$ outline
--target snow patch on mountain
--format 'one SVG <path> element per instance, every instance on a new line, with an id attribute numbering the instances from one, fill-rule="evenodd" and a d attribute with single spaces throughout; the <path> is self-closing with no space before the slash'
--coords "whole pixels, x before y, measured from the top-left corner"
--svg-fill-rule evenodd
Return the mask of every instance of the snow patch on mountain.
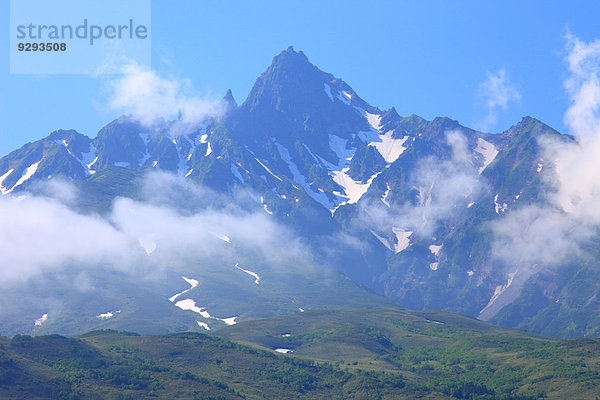
<path id="1" fill-rule="evenodd" d="M 300 184 L 304 190 L 306 194 L 319 203 L 325 207 L 329 209 L 331 207 L 331 203 L 327 196 L 322 192 L 314 191 L 312 187 L 305 178 L 299 170 L 296 165 L 293 161 L 289 152 L 285 147 L 278 143 L 274 142 L 282 159 L 287 165 L 291 172 L 295 182 Z"/>
<path id="2" fill-rule="evenodd" d="M 387 248 L 392 251 L 394 251 L 394 249 L 389 240 L 383 237 L 377 233 L 373 230 L 370 230 L 371 233 Z"/>
<path id="3" fill-rule="evenodd" d="M 24 183 L 28 180 L 34 175 L 37 170 L 39 165 L 42 160 L 39 161 L 35 163 L 34 163 L 27 168 L 22 176 L 13 187 L 13 189 L 18 186 Z"/>
<path id="4" fill-rule="evenodd" d="M 389 185 L 390 184 L 386 184 L 386 190 L 381 198 L 381 201 L 389 208 L 391 207 L 388 201 L 387 200 L 387 196 L 388 198 L 391 189 Z"/>
<path id="5" fill-rule="evenodd" d="M 352 95 L 349 93 L 345 91 L 339 91 L 336 97 L 344 103 L 344 104 L 349 105 L 351 104 Z"/>
<path id="6" fill-rule="evenodd" d="M 100 156 L 96 156 L 92 162 L 88 164 L 86 164 L 88 169 L 90 172 L 91 175 L 97 171 L 92 170 L 92 166 L 98 161 L 99 157 Z"/>
<path id="7" fill-rule="evenodd" d="M 257 158 L 254 159 L 271 175 L 280 181 L 282 181 L 282 179 L 271 171 L 266 165 Z"/>
<path id="8" fill-rule="evenodd" d="M 330 147 L 338 157 L 338 165 L 333 164 L 324 159 L 319 157 L 321 161 L 328 169 L 329 174 L 337 184 L 343 188 L 344 192 L 333 191 L 333 194 L 337 196 L 336 204 L 329 208 L 332 213 L 342 205 L 356 203 L 367 191 L 373 181 L 382 171 L 371 176 L 365 183 L 353 180 L 348 174 L 350 167 L 350 162 L 356 150 L 354 147 L 348 147 L 348 140 L 335 135 L 329 134 L 329 141 Z"/>
<path id="9" fill-rule="evenodd" d="M 179 301 L 174 305 L 181 309 L 188 311 L 192 311 L 199 314 L 203 317 L 209 319 L 214 319 L 219 320 L 223 322 L 228 325 L 234 325 L 236 322 L 237 316 L 233 317 L 224 318 L 220 318 L 212 316 L 210 314 L 205 307 L 198 307 L 193 299 L 185 299 Z"/>
<path id="10" fill-rule="evenodd" d="M 347 167 L 339 171 L 333 171 L 333 180 L 344 189 L 344 194 L 341 195 L 347 198 L 347 200 L 342 202 L 330 211 L 335 211 L 340 206 L 346 204 L 354 204 L 367 192 L 372 182 L 381 172 L 381 171 L 370 177 L 366 183 L 359 182 L 352 179 L 347 173 L 351 167 Z M 338 194 L 335 191 L 334 194 Z"/>
<path id="11" fill-rule="evenodd" d="M 205 308 L 196 306 L 196 304 L 194 300 L 190 299 L 184 299 L 186 300 L 181 300 L 176 303 L 175 302 L 175 306 L 183 310 L 196 312 L 206 318 L 210 318 L 210 314 L 204 311 Z"/>
<path id="12" fill-rule="evenodd" d="M 258 285 L 260 284 L 260 276 L 256 273 L 252 271 L 241 268 L 237 262 L 234 266 L 238 269 L 250 275 L 255 278 L 254 283 Z"/>
<path id="13" fill-rule="evenodd" d="M 507 210 L 508 206 L 506 203 L 502 203 L 502 204 L 498 202 L 498 194 L 496 194 L 494 198 L 494 202 L 495 210 L 496 214 L 504 213 Z"/>
<path id="14" fill-rule="evenodd" d="M 4 175 L 0 176 L 0 190 L 2 194 L 6 194 L 10 192 L 10 190 L 6 189 L 3 185 L 4 180 L 15 170 L 13 169 L 9 169 Z"/>
<path id="15" fill-rule="evenodd" d="M 374 130 L 379 131 L 381 128 L 381 115 L 369 113 L 370 112 L 365 112 L 365 115 L 369 123 Z"/>
<path id="16" fill-rule="evenodd" d="M 77 159 L 85 169 L 87 175 L 93 175 L 96 171 L 91 168 L 94 163 L 98 160 L 98 156 L 96 156 L 96 149 L 93 143 L 90 143 L 89 147 L 88 152 L 82 154 L 80 159 Z"/>
<path id="17" fill-rule="evenodd" d="M 269 210 L 267 205 L 265 201 L 263 196 L 260 197 L 260 202 L 263 207 L 263 208 L 268 214 L 273 215 L 273 212 Z"/>
<path id="18" fill-rule="evenodd" d="M 386 133 L 382 135 L 379 135 L 379 142 L 372 142 L 368 145 L 375 147 L 382 156 L 387 163 L 392 163 L 397 160 L 400 156 L 407 148 L 403 146 L 409 136 L 404 136 L 403 138 L 399 139 L 393 137 L 393 131 L 390 130 Z"/>
<path id="19" fill-rule="evenodd" d="M 429 249 L 433 255 L 438 256 L 440 251 L 442 247 L 442 245 L 431 245 L 430 244 Z"/>
<path id="20" fill-rule="evenodd" d="M 408 139 L 408 135 L 401 138 L 395 138 L 393 129 L 381 134 L 381 115 L 369 113 L 361 108 L 355 107 L 360 113 L 364 115 L 372 129 L 370 132 L 361 131 L 357 134 L 365 143 L 376 148 L 381 155 L 388 164 L 392 163 L 397 160 L 402 153 L 406 150 L 404 144 Z"/>
<path id="21" fill-rule="evenodd" d="M 173 302 L 180 296 L 188 292 L 198 286 L 199 282 L 200 281 L 190 278 L 183 276 L 182 275 L 182 279 L 188 283 L 191 287 L 181 292 L 176 294 L 170 298 L 169 297 L 169 301 Z"/>
<path id="22" fill-rule="evenodd" d="M 226 324 L 228 325 L 232 325 L 236 324 L 236 320 L 238 317 L 236 316 L 234 317 L 232 317 L 220 319 L 222 321 Z M 212 318 L 219 319 L 219 318 L 212 317 Z"/>
<path id="23" fill-rule="evenodd" d="M 211 330 L 209 326 L 209 325 L 204 322 L 198 321 L 195 322 L 199 325 L 198 326 L 202 327 L 206 330 Z"/>
<path id="24" fill-rule="evenodd" d="M 393 250 L 396 254 L 404 250 L 410 246 L 410 236 L 414 233 L 411 231 L 406 231 L 398 227 L 393 227 L 392 230 L 396 237 L 397 242 L 396 243 Z"/>
<path id="25" fill-rule="evenodd" d="M 69 155 L 75 159 L 82 165 L 87 176 L 94 174 L 97 171 L 91 170 L 91 166 L 97 161 L 95 145 L 91 141 L 87 152 L 82 153 L 80 157 L 76 156 L 71 149 L 69 144 L 65 139 L 59 140 L 57 138 L 54 142 L 64 147 L 67 151 Z"/>
<path id="26" fill-rule="evenodd" d="M 23 173 L 20 179 L 8 190 L 2 185 L 7 176 L 13 171 L 12 169 L 0 178 L 0 188 L 3 194 L 7 194 L 11 192 L 16 188 L 24 183 L 32 177 L 36 172 L 39 165 L 42 160 L 37 162 L 30 165 Z"/>
<path id="27" fill-rule="evenodd" d="M 498 150 L 496 148 L 492 143 L 488 142 L 481 138 L 478 138 L 477 142 L 477 146 L 475 149 L 475 151 L 483 156 L 483 162 L 479 169 L 479 174 L 481 174 L 486 167 L 495 159 L 498 154 Z"/>
<path id="28" fill-rule="evenodd" d="M 208 140 L 208 134 L 205 133 L 201 135 L 200 136 L 198 143 L 203 144 L 207 144 L 207 149 L 205 153 L 205 157 L 211 154 L 212 153 L 212 149 L 211 144 Z M 190 155 L 192 152 L 193 151 L 190 151 Z"/>
<path id="29" fill-rule="evenodd" d="M 69 154 L 73 155 L 72 154 L 65 139 L 59 140 L 60 139 L 55 139 L 54 142 L 65 147 L 69 153 Z"/>

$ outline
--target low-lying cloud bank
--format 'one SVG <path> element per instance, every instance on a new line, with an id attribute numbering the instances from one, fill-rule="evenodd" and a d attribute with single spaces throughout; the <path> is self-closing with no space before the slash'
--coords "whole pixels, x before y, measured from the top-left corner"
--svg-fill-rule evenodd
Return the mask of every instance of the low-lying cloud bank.
<path id="1" fill-rule="evenodd" d="M 47 196 L 29 194 L 18 197 L 0 196 L 0 285 L 10 285 L 49 272 L 55 272 L 74 266 L 83 270 L 87 268 L 104 268 L 134 273 L 149 272 L 185 262 L 199 263 L 222 254 L 258 257 L 273 266 L 289 264 L 290 259 L 306 254 L 303 246 L 290 232 L 259 211 L 252 212 L 243 207 L 243 200 L 221 199 L 215 194 L 180 181 L 175 177 L 162 173 L 154 173 L 146 177 L 145 192 L 153 193 L 157 184 L 161 187 L 163 196 L 148 198 L 146 202 L 119 197 L 114 203 L 112 211 L 108 217 L 78 213 L 72 206 L 77 194 L 68 184 L 62 183 L 48 189 Z M 199 207 L 184 209 L 175 206 L 168 201 L 168 192 L 186 192 L 191 204 Z M 69 189 L 66 198 L 54 196 L 57 190 Z M 211 198 L 213 204 L 206 204 Z"/>

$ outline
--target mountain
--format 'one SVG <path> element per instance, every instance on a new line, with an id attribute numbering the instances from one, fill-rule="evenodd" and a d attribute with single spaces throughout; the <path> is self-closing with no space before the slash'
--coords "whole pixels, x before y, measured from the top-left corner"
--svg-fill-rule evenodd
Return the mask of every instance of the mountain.
<path id="1" fill-rule="evenodd" d="M 86 316 L 76 332 L 106 327 L 132 329 L 125 315 L 151 313 L 143 304 L 160 304 L 177 323 L 143 324 L 146 333 L 187 330 L 195 324 L 195 312 L 176 308 L 165 299 L 187 286 L 181 278 L 203 281 L 188 292 L 197 301 L 217 307 L 224 318 L 234 314 L 241 320 L 285 315 L 299 308 L 345 307 L 361 303 L 378 306 L 394 303 L 417 309 L 441 309 L 557 337 L 596 336 L 600 327 L 596 289 L 600 282 L 592 257 L 550 269 L 535 265 L 528 273 L 519 272 L 495 259 L 492 252 L 494 238 L 489 226 L 511 212 L 527 205 L 542 203 L 552 165 L 544 161 L 540 140 L 550 138 L 566 142 L 573 139 L 528 116 L 504 132 L 493 134 L 472 130 L 445 116 L 428 121 L 416 115 L 400 116 L 394 108 L 382 110 L 365 102 L 346 82 L 312 65 L 304 53 L 289 48 L 276 56 L 265 72 L 258 78 L 245 101 L 238 106 L 230 90 L 224 97 L 225 115 L 208 120 L 187 135 L 176 134 L 177 121 L 165 122 L 149 128 L 127 115 L 110 122 L 92 139 L 73 131 L 53 131 L 48 137 L 28 144 L 0 159 L 0 189 L 5 197 L 43 192 L 41 182 L 68 180 L 79 190 L 80 197 L 73 208 L 90 215 L 110 216 L 116 197 L 144 200 L 143 181 L 149 171 L 172 173 L 178 180 L 226 197 L 247 199 L 244 206 L 293 231 L 308 250 L 303 258 L 291 264 L 311 265 L 299 274 L 282 272 L 258 257 L 236 258 L 227 252 L 207 265 L 195 259 L 174 266 L 156 283 L 118 275 L 118 286 L 98 276 L 90 278 L 104 292 L 94 312 L 80 303 L 81 294 L 74 290 L 72 300 L 60 307 L 61 322 L 48 320 L 39 333 L 68 332 L 72 315 Z M 25 314 L 17 305 L 0 316 L 4 322 L 23 315 L 2 333 L 31 333 L 33 311 Z M 238 280 L 244 269 L 258 275 L 267 291 L 258 293 L 254 283 Z M 194 212 L 189 195 L 183 191 L 175 207 L 184 214 Z M 94 317 L 110 309 L 123 311 L 107 322 Z M 39 316 L 46 312 L 40 307 L 29 305 Z M 36 294 L 43 297 L 47 289 L 39 285 Z M 327 297 L 316 293 L 334 287 Z M 219 269 L 219 265 L 228 265 L 227 274 Z M 210 204 L 226 204 L 222 197 Z M 332 284 L 325 284 L 323 276 L 331 277 Z M 15 294 L 28 286 L 14 287 Z M 237 248 L 244 243 L 233 243 L 230 249 Z M 62 296 L 50 296 L 55 303 Z"/>

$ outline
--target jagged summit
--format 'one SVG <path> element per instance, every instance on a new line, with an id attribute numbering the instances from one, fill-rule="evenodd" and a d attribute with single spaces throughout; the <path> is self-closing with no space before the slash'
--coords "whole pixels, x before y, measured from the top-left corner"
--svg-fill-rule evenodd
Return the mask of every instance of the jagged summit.
<path id="1" fill-rule="evenodd" d="M 308 57 L 301 51 L 296 51 L 290 47 L 273 58 L 272 63 L 256 81 L 246 100 L 240 107 L 237 116 L 244 132 L 259 132 L 275 138 L 281 143 L 292 145 L 295 139 L 309 140 L 316 148 L 329 147 L 329 134 L 347 138 L 357 131 L 367 131 L 371 129 L 364 113 L 381 114 L 380 110 L 366 103 L 347 83 L 331 74 L 323 71 L 309 61 Z"/>
<path id="2" fill-rule="evenodd" d="M 295 51 L 290 47 L 273 58 L 271 65 L 267 69 L 256 81 L 244 104 L 241 106 L 253 110 L 264 106 L 273 107 L 286 107 L 285 101 L 282 104 L 282 99 L 289 100 L 292 98 L 296 98 L 302 101 L 305 95 L 310 96 L 311 92 L 318 86 L 322 93 L 323 82 L 327 82 L 334 79 L 333 75 L 323 72 L 310 62 L 304 53 Z"/>
<path id="3" fill-rule="evenodd" d="M 523 135 L 524 134 L 531 137 L 535 137 L 544 134 L 550 134 L 554 136 L 560 135 L 560 133 L 553 128 L 541 121 L 533 117 L 529 116 L 524 116 L 518 123 L 514 125 L 507 129 L 504 133 L 509 137 L 519 134 Z"/>
<path id="4" fill-rule="evenodd" d="M 228 89 L 225 95 L 222 100 L 227 104 L 232 106 L 237 107 L 238 105 L 234 97 L 233 96 L 231 89 Z"/>

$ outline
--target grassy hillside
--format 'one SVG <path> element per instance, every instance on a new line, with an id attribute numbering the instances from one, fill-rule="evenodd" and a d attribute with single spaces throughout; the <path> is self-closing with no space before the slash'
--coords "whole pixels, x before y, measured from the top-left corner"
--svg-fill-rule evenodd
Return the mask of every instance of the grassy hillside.
<path id="1" fill-rule="evenodd" d="M 381 371 L 403 375 L 407 385 L 421 392 L 440 392 L 459 398 L 471 399 L 596 398 L 600 393 L 600 339 L 557 340 L 492 325 L 470 318 L 437 311 L 412 311 L 397 309 L 324 311 L 310 311 L 300 314 L 260 321 L 250 321 L 220 330 L 217 334 L 228 339 L 272 349 L 279 348 L 291 349 L 295 357 L 333 363 L 344 371 Z"/>
<path id="2" fill-rule="evenodd" d="M 343 371 L 328 364 L 319 364 L 253 348 L 203 334 L 190 333 L 161 336 L 141 336 L 110 331 L 97 331 L 73 340 L 56 335 L 39 337 L 17 336 L 11 340 L 3 339 L 0 350 L 0 398 L 38 398 L 71 399 L 89 398 L 112 399 L 162 398 L 209 399 L 343 399 L 412 398 L 414 394 L 421 395 L 410 388 L 405 388 L 404 379 L 396 374 L 375 374 Z M 437 396 L 424 398 L 445 398 Z"/>
<path id="3" fill-rule="evenodd" d="M 157 336 L 142 336 L 108 330 L 92 332 L 77 338 L 65 338 L 57 335 L 33 337 L 18 335 L 11 339 L 0 338 L 0 398 L 110 399 L 181 398 L 210 399 L 563 399 L 596 399 L 600 392 L 600 339 L 555 340 L 488 324 L 470 318 L 436 311 L 411 311 L 395 308 L 355 310 L 314 310 L 283 317 L 243 322 L 220 330 L 211 335 L 200 333 L 182 333 Z M 280 354 L 273 349 L 291 349 L 292 353 Z"/>

